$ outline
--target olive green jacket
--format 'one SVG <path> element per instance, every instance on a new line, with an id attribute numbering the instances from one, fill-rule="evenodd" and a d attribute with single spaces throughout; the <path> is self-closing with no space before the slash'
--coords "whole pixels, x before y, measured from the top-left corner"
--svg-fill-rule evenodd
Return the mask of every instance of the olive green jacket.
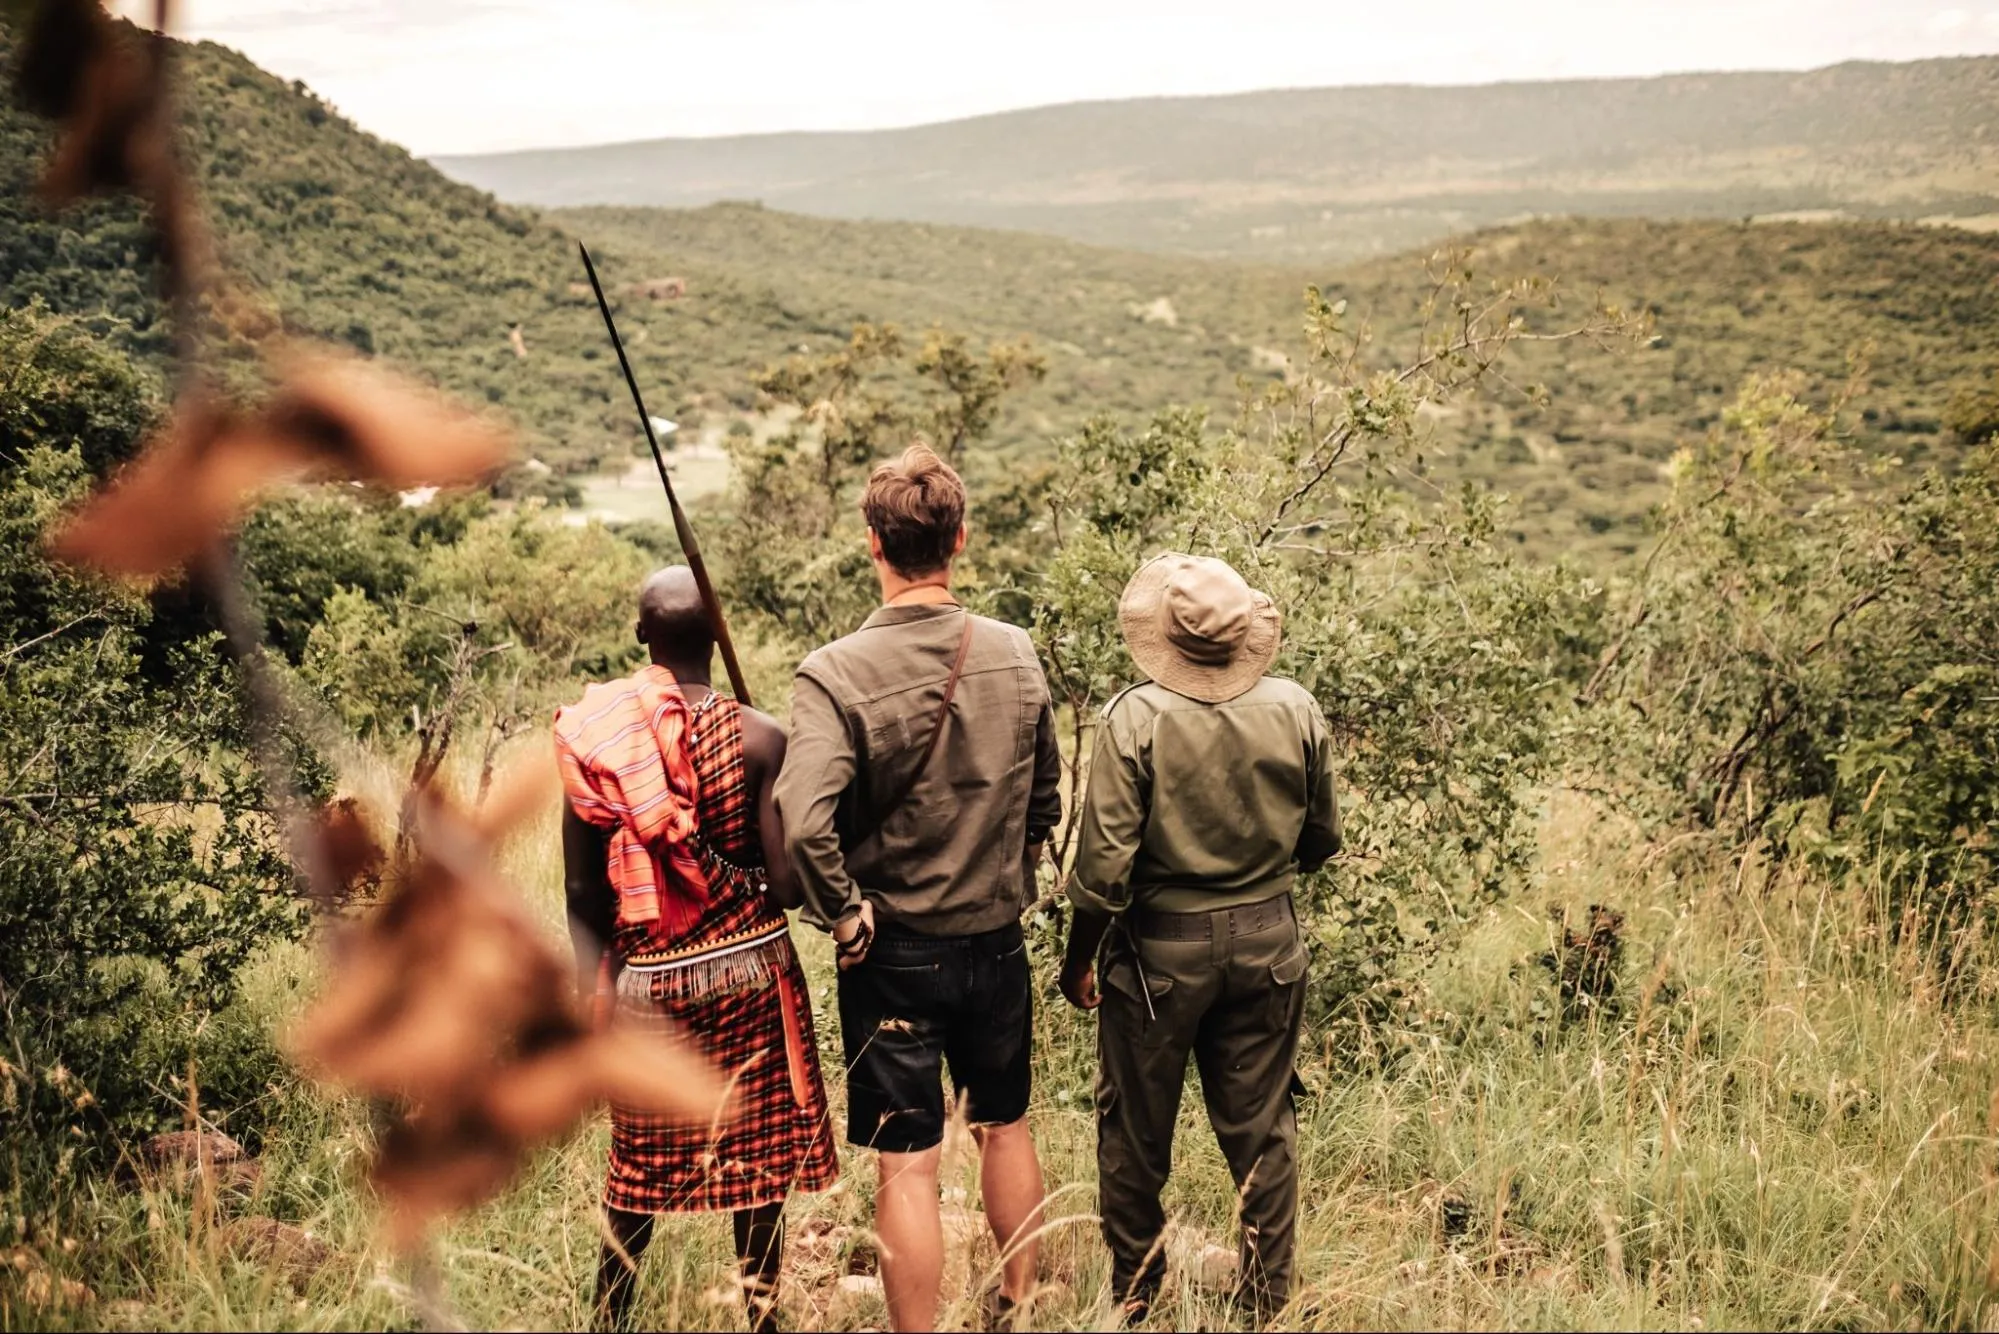
<path id="1" fill-rule="evenodd" d="M 978 616 L 945 733 L 905 802 L 881 821 L 881 810 L 916 769 L 935 722 L 968 613 L 949 604 L 879 608 L 858 630 L 812 653 L 795 678 L 788 753 L 775 790 L 788 851 L 811 913 L 829 923 L 867 897 L 879 918 L 927 935 L 971 934 L 1018 922 L 1033 886 L 1030 850 L 1061 820 L 1060 767 L 1048 686 L 1030 641 L 1019 628 Z"/>
<path id="2" fill-rule="evenodd" d="M 1150 682 L 1120 693 L 1104 710 L 1083 805 L 1079 848 L 1068 890 L 1072 902 L 1094 913 L 1117 913 L 1134 904 L 1163 912 L 1206 911 L 1252 903 L 1289 891 L 1298 870 L 1314 870 L 1341 848 L 1331 737 L 1314 696 L 1292 681 L 1267 676 L 1243 695 L 1221 704 L 1202 703 Z"/>

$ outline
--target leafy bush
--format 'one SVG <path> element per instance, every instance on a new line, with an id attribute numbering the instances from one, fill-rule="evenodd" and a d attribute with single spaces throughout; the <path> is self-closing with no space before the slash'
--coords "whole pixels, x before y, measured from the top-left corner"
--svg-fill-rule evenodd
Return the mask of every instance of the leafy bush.
<path id="1" fill-rule="evenodd" d="M 96 1110 L 89 1127 L 135 1133 L 181 1115 L 186 1095 L 173 1092 L 208 1017 L 226 1007 L 240 966 L 264 942 L 297 933 L 304 922 L 264 795 L 238 754 L 243 740 L 238 691 L 209 644 L 178 650 L 170 689 L 151 686 L 137 672 L 149 612 L 142 598 L 53 570 L 40 556 L 40 535 L 56 511 L 79 496 L 88 478 L 79 451 L 38 446 L 0 461 L 0 775 L 0 1017 L 8 1047 L 38 1068 L 63 1068 L 81 1082 Z M 266 1043 L 265 1074 L 277 1068 Z"/>
<path id="2" fill-rule="evenodd" d="M 1584 695 L 1599 706 L 1588 722 L 1605 749 L 1584 753 L 1583 764 L 1622 777 L 1623 794 L 1649 819 L 1772 838 L 1782 848 L 1847 867 L 1876 861 L 1928 927 L 1936 909 L 1983 891 L 1999 864 L 1999 449 L 1978 449 L 1953 473 L 1933 470 L 1911 480 L 1855 447 L 1840 413 L 1810 407 L 1794 379 L 1753 380 L 1706 443 L 1680 456 L 1657 550 L 1619 597 L 1622 629 Z"/>

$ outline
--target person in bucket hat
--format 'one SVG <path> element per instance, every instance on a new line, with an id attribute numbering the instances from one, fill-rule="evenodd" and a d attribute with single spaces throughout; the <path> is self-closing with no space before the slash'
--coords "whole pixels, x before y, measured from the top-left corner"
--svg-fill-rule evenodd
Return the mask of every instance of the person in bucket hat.
<path id="1" fill-rule="evenodd" d="M 1173 1133 L 1190 1055 L 1197 1065 L 1210 1121 L 1239 1189 L 1241 1260 L 1237 1301 L 1248 1320 L 1267 1323 L 1289 1298 L 1297 1205 L 1295 1059 L 1302 1023 L 1308 957 L 1291 898 L 1296 875 L 1322 866 L 1341 846 L 1331 738 L 1318 702 L 1299 684 L 1267 674 L 1280 646 L 1282 616 L 1273 602 L 1222 560 L 1168 552 L 1143 565 L 1121 595 L 1119 621 L 1132 658 L 1150 680 L 1118 693 L 1104 709 L 1083 804 L 1080 843 L 1067 893 L 1075 911 L 1060 980 L 1064 995 L 1079 1008 L 1098 1011 L 1100 1059 L 1096 1093 L 1100 1215 L 1127 1324 L 1143 1322 L 1164 1278 L 1162 1190 L 1170 1168 Z"/>

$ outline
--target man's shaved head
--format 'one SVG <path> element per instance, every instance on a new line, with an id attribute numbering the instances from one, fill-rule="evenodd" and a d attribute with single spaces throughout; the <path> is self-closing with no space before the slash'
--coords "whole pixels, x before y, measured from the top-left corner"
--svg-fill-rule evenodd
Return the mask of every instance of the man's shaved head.
<path id="1" fill-rule="evenodd" d="M 712 628 L 693 573 L 686 565 L 665 567 L 647 577 L 640 589 L 638 613 L 638 638 L 649 647 L 654 661 L 666 665 L 707 665 L 713 646 Z"/>

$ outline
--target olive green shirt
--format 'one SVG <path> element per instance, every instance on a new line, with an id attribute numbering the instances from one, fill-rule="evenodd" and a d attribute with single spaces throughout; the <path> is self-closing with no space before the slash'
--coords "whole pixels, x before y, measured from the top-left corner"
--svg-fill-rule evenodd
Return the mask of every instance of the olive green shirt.
<path id="1" fill-rule="evenodd" d="M 860 628 L 806 657 L 795 678 L 787 756 L 774 791 L 789 854 L 810 910 L 827 923 L 868 897 L 878 918 L 930 936 L 970 934 L 1017 922 L 1027 904 L 1033 876 L 1028 853 L 1061 819 L 1060 760 L 1047 681 L 1027 635 L 1015 626 L 977 616 L 945 732 L 905 802 L 880 821 L 880 810 L 906 785 L 930 738 L 965 625 L 965 612 L 949 604 L 880 608 Z"/>
<path id="2" fill-rule="evenodd" d="M 1068 892 L 1072 901 L 1088 911 L 1117 913 L 1134 904 L 1165 912 L 1207 911 L 1257 902 L 1289 890 L 1299 869 L 1314 870 L 1339 850 L 1340 838 L 1331 737 L 1322 712 L 1311 694 L 1292 681 L 1267 676 L 1243 695 L 1221 704 L 1202 703 L 1149 682 L 1115 696 L 1103 713 L 1083 806 L 1079 848 Z"/>

